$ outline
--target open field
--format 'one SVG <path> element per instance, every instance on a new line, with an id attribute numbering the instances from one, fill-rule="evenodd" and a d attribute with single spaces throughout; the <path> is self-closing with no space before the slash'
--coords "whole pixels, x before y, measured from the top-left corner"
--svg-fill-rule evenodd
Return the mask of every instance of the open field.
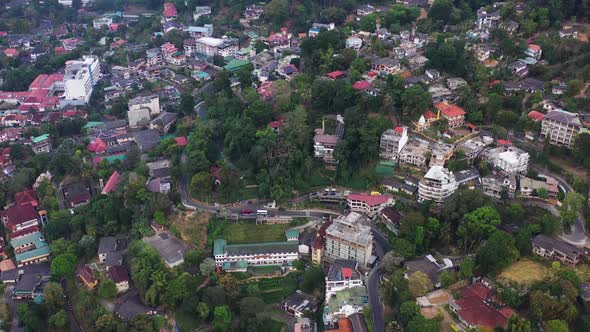
<path id="1" fill-rule="evenodd" d="M 181 239 L 195 246 L 196 249 L 202 250 L 206 249 L 207 241 L 207 226 L 209 222 L 210 216 L 208 213 L 200 212 L 202 213 L 195 213 L 191 211 L 186 212 L 172 217 L 171 228 L 174 228 L 180 236 Z"/>
<path id="2" fill-rule="evenodd" d="M 537 281 L 543 280 L 552 276 L 552 273 L 550 269 L 540 263 L 535 262 L 527 259 L 521 259 L 510 266 L 501 273 L 498 278 L 499 279 L 521 284 L 527 286 L 532 284 Z"/>
<path id="3" fill-rule="evenodd" d="M 209 224 L 208 229 L 209 244 L 216 239 L 224 238 L 229 244 L 242 244 L 264 242 L 275 242 L 286 241 L 285 230 L 291 227 L 289 224 L 271 225 L 256 225 L 254 221 L 241 221 L 237 222 L 224 219 L 212 219 Z"/>
<path id="4" fill-rule="evenodd" d="M 288 296 L 294 293 L 298 288 L 298 284 L 297 279 L 298 273 L 291 273 L 283 277 L 258 279 L 249 283 L 245 283 L 241 286 L 246 288 L 248 284 L 253 283 L 258 285 L 260 292 L 258 296 L 264 300 L 266 304 L 278 303 L 285 299 Z"/>

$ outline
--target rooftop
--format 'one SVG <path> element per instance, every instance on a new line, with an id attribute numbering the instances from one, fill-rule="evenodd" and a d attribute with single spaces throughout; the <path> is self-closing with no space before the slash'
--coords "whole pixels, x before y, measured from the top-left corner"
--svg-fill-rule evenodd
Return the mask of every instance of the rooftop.
<path id="1" fill-rule="evenodd" d="M 346 279 L 360 279 L 360 274 L 357 269 L 358 263 L 352 260 L 336 259 L 332 264 L 326 276 L 326 281 L 340 281 Z"/>
<path id="2" fill-rule="evenodd" d="M 184 260 L 184 254 L 187 250 L 184 244 L 177 238 L 171 233 L 166 231 L 157 234 L 153 236 L 144 238 L 143 241 L 147 243 L 157 251 L 158 251 L 160 255 L 169 265 L 173 265 L 179 261 Z"/>

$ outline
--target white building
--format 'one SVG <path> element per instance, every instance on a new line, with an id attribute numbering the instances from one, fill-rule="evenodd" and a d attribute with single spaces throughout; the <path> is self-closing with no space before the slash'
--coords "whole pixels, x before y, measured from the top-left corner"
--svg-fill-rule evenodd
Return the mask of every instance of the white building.
<path id="1" fill-rule="evenodd" d="M 72 7 L 72 5 L 73 1 L 71 0 L 58 0 L 58 3 L 66 7 Z"/>
<path id="2" fill-rule="evenodd" d="M 371 217 L 375 216 L 379 212 L 385 207 L 394 205 L 395 201 L 391 195 L 383 195 L 379 194 L 375 195 L 362 193 L 356 194 L 355 193 L 347 195 L 347 205 L 350 210 L 354 212 L 364 213 Z"/>
<path id="3" fill-rule="evenodd" d="M 91 96 L 94 87 L 100 78 L 100 65 L 98 57 L 94 56 L 83 56 L 82 60 L 74 60 L 66 62 L 65 74 L 64 75 L 65 96 L 64 103 L 67 104 L 78 105 L 87 104 Z"/>
<path id="4" fill-rule="evenodd" d="M 335 220 L 326 230 L 326 239 L 325 256 L 334 259 L 345 259 L 354 260 L 362 264 L 367 264 L 372 254 L 373 244 L 373 236 L 371 232 L 371 227 L 368 225 L 367 218 L 357 212 L 352 212 L 346 216 L 342 216 Z"/>
<path id="5" fill-rule="evenodd" d="M 541 133 L 542 137 L 549 138 L 549 144 L 563 146 L 570 148 L 575 141 L 575 138 L 582 128 L 582 124 L 577 114 L 572 113 L 561 110 L 553 110 L 545 115 L 544 119 L 542 120 Z"/>
<path id="6" fill-rule="evenodd" d="M 196 53 L 209 57 L 212 57 L 216 55 L 220 55 L 224 57 L 234 57 L 238 49 L 238 44 L 237 40 L 224 38 L 203 37 L 196 40 Z"/>
<path id="7" fill-rule="evenodd" d="M 427 155 L 430 152 L 428 144 L 418 140 L 412 140 L 406 144 L 404 148 L 399 155 L 398 159 L 400 163 L 403 163 L 416 166 L 417 167 L 423 167 L 426 165 Z"/>
<path id="8" fill-rule="evenodd" d="M 454 193 L 458 186 L 457 185 L 453 172 L 442 166 L 438 165 L 431 167 L 424 177 L 419 183 L 418 193 L 421 200 L 431 200 L 438 203 L 442 203 L 447 198 Z"/>
<path id="9" fill-rule="evenodd" d="M 346 48 L 350 48 L 355 50 L 359 50 L 362 46 L 363 42 L 361 38 L 355 36 L 351 36 L 346 39 Z"/>
<path id="10" fill-rule="evenodd" d="M 196 21 L 202 16 L 206 15 L 210 15 L 212 12 L 211 7 L 209 6 L 198 6 L 195 9 L 194 13 L 193 11 L 193 20 Z"/>
<path id="11" fill-rule="evenodd" d="M 113 19 L 110 17 L 101 17 L 93 20 L 93 25 L 94 29 L 100 29 L 103 27 L 107 27 L 107 28 L 113 23 Z M 66 0 L 70 2 L 70 7 L 72 1 L 70 0 Z"/>
<path id="12" fill-rule="evenodd" d="M 487 150 L 484 154 L 484 159 L 486 160 L 495 167 L 499 169 L 506 174 L 513 175 L 526 174 L 528 169 L 529 155 L 527 152 L 519 148 L 512 146 L 501 146 L 499 147 Z"/>
<path id="13" fill-rule="evenodd" d="M 227 271 L 239 271 L 246 270 L 249 265 L 260 266 L 276 265 L 281 266 L 288 265 L 299 258 L 299 241 L 274 242 L 233 245 L 228 244 L 224 239 L 217 239 L 214 243 L 214 258 L 217 266 L 221 267 Z"/>
<path id="14" fill-rule="evenodd" d="M 515 176 L 508 176 L 504 177 L 493 175 L 489 175 L 481 178 L 482 188 L 483 193 L 486 195 L 497 198 L 501 198 L 502 192 L 506 192 L 509 197 L 514 197 L 515 195 L 517 185 Z"/>
<path id="15" fill-rule="evenodd" d="M 407 127 L 397 127 L 394 129 L 388 129 L 381 135 L 380 144 L 380 157 L 386 159 L 396 161 L 398 160 L 399 155 L 407 143 L 409 139 L 407 131 Z"/>
<path id="16" fill-rule="evenodd" d="M 150 123 L 151 118 L 150 115 L 150 110 L 146 108 L 139 108 L 137 109 L 129 109 L 127 113 L 128 118 L 129 128 L 134 129 L 143 127 L 147 127 Z"/>
<path id="17" fill-rule="evenodd" d="M 128 101 L 128 107 L 129 111 L 135 111 L 143 109 L 148 109 L 150 117 L 157 116 L 161 112 L 160 106 L 159 99 L 158 95 L 149 95 L 147 96 L 140 96 L 133 98 Z"/>
<path id="18" fill-rule="evenodd" d="M 195 39 L 205 37 L 211 37 L 213 34 L 213 25 L 211 24 L 205 24 L 202 26 L 189 26 L 187 29 L 187 33 L 188 31 L 190 37 Z"/>
<path id="19" fill-rule="evenodd" d="M 360 274 L 357 268 L 359 263 L 353 260 L 336 259 L 332 264 L 325 278 L 326 286 L 326 293 L 325 297 L 329 298 L 337 292 L 342 290 L 349 289 L 354 287 L 363 286 L 363 282 Z"/>

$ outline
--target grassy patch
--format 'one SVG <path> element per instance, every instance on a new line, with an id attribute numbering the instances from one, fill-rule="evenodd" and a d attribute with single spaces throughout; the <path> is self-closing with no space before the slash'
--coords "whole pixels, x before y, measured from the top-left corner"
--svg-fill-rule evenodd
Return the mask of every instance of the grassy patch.
<path id="1" fill-rule="evenodd" d="M 368 306 L 363 309 L 363 315 L 367 328 L 369 332 L 374 332 L 374 326 L 371 311 L 372 309 Z"/>
<path id="2" fill-rule="evenodd" d="M 192 213 L 192 210 L 187 212 L 174 216 L 171 224 L 171 228 L 174 228 L 181 239 L 193 245 L 198 249 L 203 250 L 206 248 L 207 240 L 207 226 L 209 222 L 210 214 L 202 212 L 198 213 Z"/>
<path id="3" fill-rule="evenodd" d="M 260 290 L 259 297 L 264 300 L 264 302 L 269 304 L 276 303 L 280 302 L 293 293 L 298 289 L 297 278 L 298 273 L 291 273 L 283 277 L 273 278 L 265 278 L 250 282 L 257 284 Z M 243 284 L 243 288 L 247 286 L 247 284 Z"/>
<path id="4" fill-rule="evenodd" d="M 281 270 L 280 266 L 250 266 L 252 267 L 248 267 L 248 272 L 249 272 L 254 275 L 261 275 L 275 273 Z"/>
<path id="5" fill-rule="evenodd" d="M 578 264 L 574 269 L 574 270 L 578 276 L 582 281 L 582 282 L 586 282 L 590 281 L 590 265 L 584 264 Z"/>
<path id="6" fill-rule="evenodd" d="M 275 320 L 271 320 L 271 326 L 270 331 L 273 332 L 280 332 L 287 331 L 287 325 L 283 322 L 282 322 Z"/>
<path id="7" fill-rule="evenodd" d="M 498 280 L 503 280 L 528 286 L 537 281 L 540 281 L 549 278 L 553 274 L 549 268 L 540 263 L 532 261 L 528 259 L 521 259 L 510 266 L 499 275 Z"/>
<path id="8" fill-rule="evenodd" d="M 236 222 L 223 219 L 212 219 L 209 223 L 208 230 L 209 244 L 211 244 L 213 240 L 221 238 L 225 239 L 230 244 L 243 244 L 250 243 L 286 241 L 285 231 L 290 227 L 288 224 L 276 225 L 256 225 L 254 221 L 242 221 Z"/>

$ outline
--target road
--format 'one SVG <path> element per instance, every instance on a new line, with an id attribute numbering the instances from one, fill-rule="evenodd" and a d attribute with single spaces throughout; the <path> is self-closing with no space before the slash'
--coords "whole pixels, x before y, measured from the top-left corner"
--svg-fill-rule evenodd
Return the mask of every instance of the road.
<path id="1" fill-rule="evenodd" d="M 383 316 L 383 304 L 381 300 L 379 289 L 380 280 L 383 275 L 383 272 L 380 265 L 380 262 L 385 254 L 389 251 L 389 241 L 378 230 L 373 229 L 374 242 L 375 246 L 375 255 L 379 257 L 378 264 L 373 268 L 369 274 L 366 282 L 367 284 L 367 289 L 373 322 L 373 331 L 377 332 L 381 332 L 385 331 L 385 322 Z"/>
<path id="2" fill-rule="evenodd" d="M 61 283 L 62 286 L 64 290 L 65 296 L 65 304 L 64 308 L 68 316 L 68 319 L 70 323 L 70 330 L 74 332 L 83 332 L 83 329 L 81 327 L 74 314 L 72 304 L 69 297 L 68 292 L 67 282 L 64 278 Z"/>
<path id="3" fill-rule="evenodd" d="M 585 223 L 583 217 L 579 215 L 571 229 L 571 232 L 561 234 L 559 237 L 563 240 L 575 246 L 581 247 L 585 246 L 587 241 L 587 237 L 585 229 Z M 552 177 L 557 181 L 559 186 L 565 193 L 569 192 L 573 190 L 572 186 L 561 176 L 557 174 L 553 173 L 546 169 L 536 166 L 531 166 L 531 168 L 538 172 L 538 175 L 542 177 Z M 554 206 L 550 207 L 554 210 L 550 211 L 555 214 L 554 211 L 557 211 Z M 544 208 L 546 207 L 540 206 Z"/>

